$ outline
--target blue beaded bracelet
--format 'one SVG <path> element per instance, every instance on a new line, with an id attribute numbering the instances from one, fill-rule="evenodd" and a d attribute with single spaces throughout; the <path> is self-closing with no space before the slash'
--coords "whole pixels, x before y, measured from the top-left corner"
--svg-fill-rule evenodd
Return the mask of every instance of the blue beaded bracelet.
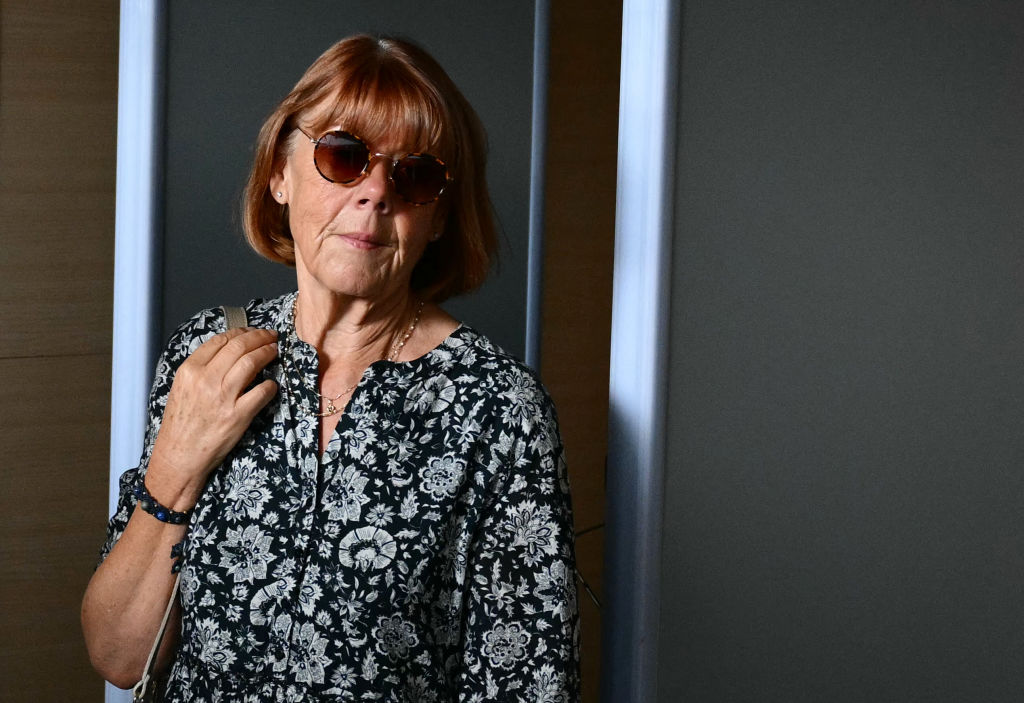
<path id="1" fill-rule="evenodd" d="M 172 564 L 171 573 L 179 573 L 182 567 L 182 562 L 184 546 L 184 540 L 183 540 L 173 545 L 170 553 L 170 557 L 172 560 Z"/>
<path id="2" fill-rule="evenodd" d="M 183 512 L 175 511 L 162 505 L 151 496 L 145 486 L 144 477 L 140 476 L 133 487 L 133 493 L 137 500 L 137 505 L 145 512 L 163 522 L 177 525 L 186 523 L 192 513 L 192 509 Z"/>

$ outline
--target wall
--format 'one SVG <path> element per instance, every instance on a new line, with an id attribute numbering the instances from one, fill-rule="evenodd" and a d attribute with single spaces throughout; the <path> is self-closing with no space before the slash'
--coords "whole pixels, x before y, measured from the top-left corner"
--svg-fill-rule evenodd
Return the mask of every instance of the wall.
<path id="1" fill-rule="evenodd" d="M 103 686 L 89 666 L 78 624 L 80 600 L 97 558 L 105 526 L 108 447 L 118 33 L 118 4 L 114 1 L 69 4 L 52 0 L 7 0 L 0 7 L 0 229 L 2 293 L 0 299 L 0 385 L 5 395 L 0 407 L 0 444 L 5 448 L 0 467 L 0 633 L 0 700 L 38 700 L 99 700 Z"/>
<path id="2" fill-rule="evenodd" d="M 603 599 L 603 577 L 605 501 L 605 465 L 608 418 L 608 368 L 615 205 L 617 118 L 622 2 L 595 3 L 578 0 L 556 0 L 551 3 L 545 221 L 541 367 L 542 376 L 557 405 L 568 460 L 573 497 L 578 569 L 599 599 Z M 582 672 L 585 703 L 597 702 L 600 674 L 602 612 L 581 587 L 579 597 L 582 625 Z"/>
<path id="3" fill-rule="evenodd" d="M 489 132 L 488 178 L 502 231 L 501 264 L 479 293 L 456 300 L 446 306 L 453 314 L 479 328 L 515 354 L 523 357 L 526 319 L 526 260 L 530 187 L 531 94 L 533 82 L 534 3 L 483 4 L 454 0 L 426 4 L 410 1 L 369 4 L 306 0 L 286 4 L 250 3 L 241 14 L 236 3 L 169 3 L 168 12 L 165 215 L 161 343 L 181 321 L 200 309 L 224 303 L 240 304 L 255 296 L 270 297 L 295 288 L 294 270 L 259 259 L 242 239 L 239 206 L 254 143 L 263 120 L 313 60 L 338 39 L 361 31 L 410 36 L 437 57 L 476 109 Z"/>
<path id="4" fill-rule="evenodd" d="M 686 3 L 683 17 L 673 287 L 658 700 L 665 701 L 1017 701 L 1022 687 L 1024 542 L 1020 503 L 1024 488 L 1024 386 L 1022 378 L 1024 283 L 1024 126 L 1024 8 L 1002 2 Z"/>

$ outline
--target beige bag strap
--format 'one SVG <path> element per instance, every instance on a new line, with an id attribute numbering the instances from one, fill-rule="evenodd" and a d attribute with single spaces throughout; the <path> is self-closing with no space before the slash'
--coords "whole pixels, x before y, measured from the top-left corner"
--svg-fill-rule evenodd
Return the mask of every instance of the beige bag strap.
<path id="1" fill-rule="evenodd" d="M 178 572 L 159 628 L 145 666 L 142 678 L 133 689 L 133 701 L 140 703 L 152 700 L 156 684 L 154 680 L 153 673 L 157 654 L 166 631 L 167 626 L 180 585 L 181 573 Z M 154 689 L 150 689 L 151 685 Z"/>
<path id="2" fill-rule="evenodd" d="M 247 316 L 244 308 L 233 306 L 222 306 L 225 318 L 225 328 L 230 329 L 247 326 Z"/>
<path id="3" fill-rule="evenodd" d="M 156 685 L 153 674 L 156 658 L 179 590 L 181 575 L 180 570 L 176 578 L 160 625 L 146 663 L 141 680 L 133 688 L 133 700 L 137 703 L 153 700 Z M 230 329 L 248 326 L 247 315 L 244 308 L 233 306 L 222 306 L 225 319 L 225 328 Z"/>

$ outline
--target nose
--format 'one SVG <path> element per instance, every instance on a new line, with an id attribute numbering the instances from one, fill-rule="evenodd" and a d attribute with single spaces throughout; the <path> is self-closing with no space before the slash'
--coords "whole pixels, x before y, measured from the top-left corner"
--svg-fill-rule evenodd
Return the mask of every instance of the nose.
<path id="1" fill-rule="evenodd" d="M 392 165 L 390 159 L 382 154 L 373 154 L 371 158 L 365 175 L 357 185 L 360 189 L 359 198 L 360 205 L 385 210 L 390 207 L 390 176 Z"/>

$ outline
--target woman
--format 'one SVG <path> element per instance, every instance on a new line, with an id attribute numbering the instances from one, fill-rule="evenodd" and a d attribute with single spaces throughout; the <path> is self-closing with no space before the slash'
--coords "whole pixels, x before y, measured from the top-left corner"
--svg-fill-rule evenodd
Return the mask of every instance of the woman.
<path id="1" fill-rule="evenodd" d="M 220 309 L 202 311 L 175 331 L 160 359 L 149 406 L 150 422 L 140 467 L 125 473 L 103 556 L 83 601 L 83 626 L 93 664 L 109 681 L 126 688 L 138 681 L 174 582 L 172 568 L 182 570 L 181 593 L 159 659 L 169 669 L 168 701 L 575 701 L 578 696 L 578 635 L 570 511 L 562 449 L 551 401 L 530 371 L 436 305 L 480 284 L 496 246 L 484 175 L 484 136 L 475 114 L 438 64 L 420 49 L 404 41 L 359 36 L 340 41 L 317 60 L 263 125 L 244 203 L 246 235 L 258 253 L 296 268 L 297 293 L 247 304 L 248 327 L 227 330 Z"/>

